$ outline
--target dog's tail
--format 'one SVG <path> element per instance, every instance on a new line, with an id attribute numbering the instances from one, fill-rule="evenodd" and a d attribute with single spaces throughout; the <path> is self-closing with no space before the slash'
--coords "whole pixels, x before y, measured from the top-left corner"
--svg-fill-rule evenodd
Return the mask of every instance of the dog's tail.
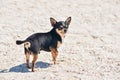
<path id="1" fill-rule="evenodd" d="M 22 44 L 23 43 L 27 41 L 23 40 L 25 41 L 17 40 L 16 43 L 18 45 Z"/>

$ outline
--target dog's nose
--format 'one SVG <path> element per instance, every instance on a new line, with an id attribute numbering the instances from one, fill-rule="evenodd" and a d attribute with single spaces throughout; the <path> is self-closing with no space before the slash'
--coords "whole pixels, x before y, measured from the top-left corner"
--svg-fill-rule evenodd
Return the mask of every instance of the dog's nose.
<path id="1" fill-rule="evenodd" d="M 64 29 L 64 33 L 68 32 L 66 31 L 68 30 Z"/>

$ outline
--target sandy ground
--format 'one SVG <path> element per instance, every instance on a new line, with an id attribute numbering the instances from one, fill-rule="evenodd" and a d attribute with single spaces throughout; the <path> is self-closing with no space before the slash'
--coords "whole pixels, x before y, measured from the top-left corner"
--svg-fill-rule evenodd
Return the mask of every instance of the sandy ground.
<path id="1" fill-rule="evenodd" d="M 120 80 L 120 0 L 0 0 L 0 80 Z M 63 43 L 59 49 L 59 55 L 57 59 L 59 63 L 60 64 L 54 65 L 53 64 L 51 55 L 52 54 L 47 52 L 41 51 L 41 54 L 39 54 L 39 58 L 36 64 L 36 68 L 38 69 L 38 72 L 29 72 L 31 71 L 26 68 L 26 63 L 24 54 L 23 45 L 18 46 L 14 43 L 18 39 L 24 39 L 28 36 L 34 33 L 39 32 L 46 32 L 50 30 L 51 28 L 49 18 L 52 17 L 59 21 L 60 20 L 65 20 L 65 19 L 70 16 L 72 17 L 72 21 L 70 25 L 69 30 L 66 37 L 63 41 Z"/>

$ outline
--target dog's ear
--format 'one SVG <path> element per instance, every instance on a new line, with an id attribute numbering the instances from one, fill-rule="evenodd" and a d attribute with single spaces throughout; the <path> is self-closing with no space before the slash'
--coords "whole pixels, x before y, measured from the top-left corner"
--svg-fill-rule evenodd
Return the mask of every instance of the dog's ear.
<path id="1" fill-rule="evenodd" d="M 55 25 L 57 21 L 53 18 L 50 18 L 50 22 L 53 27 Z"/>
<path id="2" fill-rule="evenodd" d="M 71 21 L 71 17 L 68 17 L 65 22 L 67 26 L 68 24 L 68 27 Z"/>

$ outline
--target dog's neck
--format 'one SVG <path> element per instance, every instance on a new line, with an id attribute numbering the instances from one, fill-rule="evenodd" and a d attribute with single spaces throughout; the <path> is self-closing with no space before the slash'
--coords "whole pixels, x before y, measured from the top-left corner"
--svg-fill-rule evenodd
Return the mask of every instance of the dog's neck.
<path id="1" fill-rule="evenodd" d="M 60 35 L 58 34 L 54 28 L 49 32 L 53 37 L 54 38 L 61 42 L 62 44 L 62 39 Z"/>

